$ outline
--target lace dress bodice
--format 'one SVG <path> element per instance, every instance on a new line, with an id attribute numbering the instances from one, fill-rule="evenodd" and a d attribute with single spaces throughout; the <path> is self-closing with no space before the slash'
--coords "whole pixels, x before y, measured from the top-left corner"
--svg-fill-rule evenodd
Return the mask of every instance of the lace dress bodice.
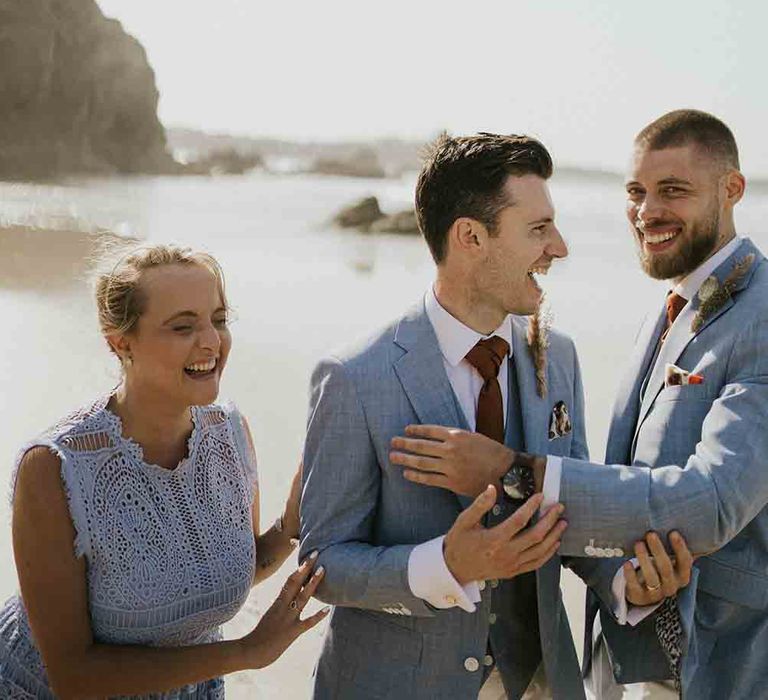
<path id="1" fill-rule="evenodd" d="M 140 445 L 123 436 L 120 419 L 106 408 L 109 396 L 69 416 L 25 447 L 21 454 L 36 445 L 45 445 L 60 458 L 62 479 L 76 535 L 74 546 L 76 557 L 85 556 L 91 625 L 95 641 L 101 643 L 164 646 L 209 643 L 220 639 L 220 626 L 239 610 L 249 593 L 255 568 L 255 545 L 250 511 L 258 481 L 239 412 L 231 406 L 212 405 L 192 408 L 193 427 L 186 458 L 172 471 L 145 462 Z M 0 698 L 52 698 L 42 661 L 31 637 L 27 616 L 20 596 L 14 596 L 0 610 Z M 223 680 L 216 679 L 149 698 L 223 698 Z"/>

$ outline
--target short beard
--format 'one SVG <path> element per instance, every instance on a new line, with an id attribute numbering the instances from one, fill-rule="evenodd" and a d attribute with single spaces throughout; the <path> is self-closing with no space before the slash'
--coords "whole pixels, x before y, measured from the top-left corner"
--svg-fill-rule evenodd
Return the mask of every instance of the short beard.
<path id="1" fill-rule="evenodd" d="M 675 279 L 685 277 L 697 268 L 712 255 L 717 246 L 719 238 L 719 215 L 716 210 L 708 219 L 696 223 L 691 229 L 689 238 L 683 241 L 680 249 L 674 256 L 654 256 L 645 254 L 642 241 L 639 241 L 638 254 L 643 271 L 652 278 L 659 280 Z"/>

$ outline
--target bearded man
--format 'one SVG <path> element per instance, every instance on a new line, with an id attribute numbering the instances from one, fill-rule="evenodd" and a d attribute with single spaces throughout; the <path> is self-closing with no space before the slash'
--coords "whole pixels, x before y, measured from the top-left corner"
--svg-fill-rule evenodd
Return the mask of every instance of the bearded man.
<path id="1" fill-rule="evenodd" d="M 617 395 L 603 467 L 582 460 L 522 454 L 475 434 L 433 426 L 410 426 L 407 438 L 394 438 L 392 461 L 406 467 L 407 480 L 471 494 L 500 479 L 509 492 L 527 496 L 556 480 L 568 523 L 559 554 L 599 557 L 607 572 L 623 566 L 629 599 L 642 594 L 665 602 L 634 628 L 614 613 L 616 592 L 596 585 L 588 598 L 587 633 L 599 609 L 603 633 L 596 641 L 601 652 L 607 647 L 617 683 L 674 677 L 686 697 L 704 699 L 765 697 L 765 650 L 768 646 L 768 434 L 766 427 L 768 393 L 768 265 L 752 241 L 737 236 L 733 213 L 745 190 L 735 138 L 726 125 L 712 115 L 689 109 L 665 114 L 642 130 L 635 139 L 632 166 L 626 185 L 628 218 L 645 274 L 671 282 L 666 299 L 642 326 L 628 373 Z M 646 575 L 642 585 L 631 562 L 623 563 L 618 554 L 651 529 L 665 535 L 679 529 L 698 558 L 688 587 L 676 594 L 648 567 L 649 551 L 642 543 L 634 549 Z M 651 537 L 651 554 L 662 554 L 662 543 Z"/>

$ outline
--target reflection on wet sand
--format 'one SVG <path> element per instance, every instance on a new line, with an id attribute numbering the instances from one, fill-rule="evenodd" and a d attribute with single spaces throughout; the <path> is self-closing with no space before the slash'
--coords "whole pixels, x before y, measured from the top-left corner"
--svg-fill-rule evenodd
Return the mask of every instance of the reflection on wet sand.
<path id="1" fill-rule="evenodd" d="M 40 292 L 51 292 L 79 286 L 85 283 L 89 270 L 107 254 L 114 254 L 137 243 L 135 239 L 121 237 L 106 231 L 89 233 L 80 231 L 50 230 L 18 226 L 0 229 L 0 289 L 34 290 Z"/>

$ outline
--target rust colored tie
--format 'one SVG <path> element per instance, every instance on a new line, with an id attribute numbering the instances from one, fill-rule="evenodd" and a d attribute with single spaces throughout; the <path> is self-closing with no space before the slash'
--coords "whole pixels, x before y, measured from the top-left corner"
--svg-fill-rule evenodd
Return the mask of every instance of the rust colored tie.
<path id="1" fill-rule="evenodd" d="M 661 646 L 667 658 L 675 685 L 676 690 L 680 693 L 681 685 L 682 646 L 683 632 L 680 615 L 677 606 L 676 597 L 672 596 L 665 599 L 655 614 L 655 630 Z M 673 323 L 687 303 L 686 299 L 673 292 L 669 292 L 666 302 L 667 320 L 666 327 L 661 337 L 662 344 L 665 340 Z"/>
<path id="2" fill-rule="evenodd" d="M 665 329 L 661 337 L 661 343 L 664 342 L 675 320 L 688 302 L 688 300 L 674 292 L 670 292 L 667 297 L 666 304 L 667 321 Z"/>
<path id="3" fill-rule="evenodd" d="M 478 398 L 476 421 L 476 432 L 480 433 L 504 444 L 504 424 L 503 403 L 501 389 L 498 379 L 499 370 L 502 362 L 509 352 L 509 343 L 496 335 L 488 339 L 480 340 L 469 352 L 466 356 L 466 360 L 476 368 L 484 381 Z"/>

